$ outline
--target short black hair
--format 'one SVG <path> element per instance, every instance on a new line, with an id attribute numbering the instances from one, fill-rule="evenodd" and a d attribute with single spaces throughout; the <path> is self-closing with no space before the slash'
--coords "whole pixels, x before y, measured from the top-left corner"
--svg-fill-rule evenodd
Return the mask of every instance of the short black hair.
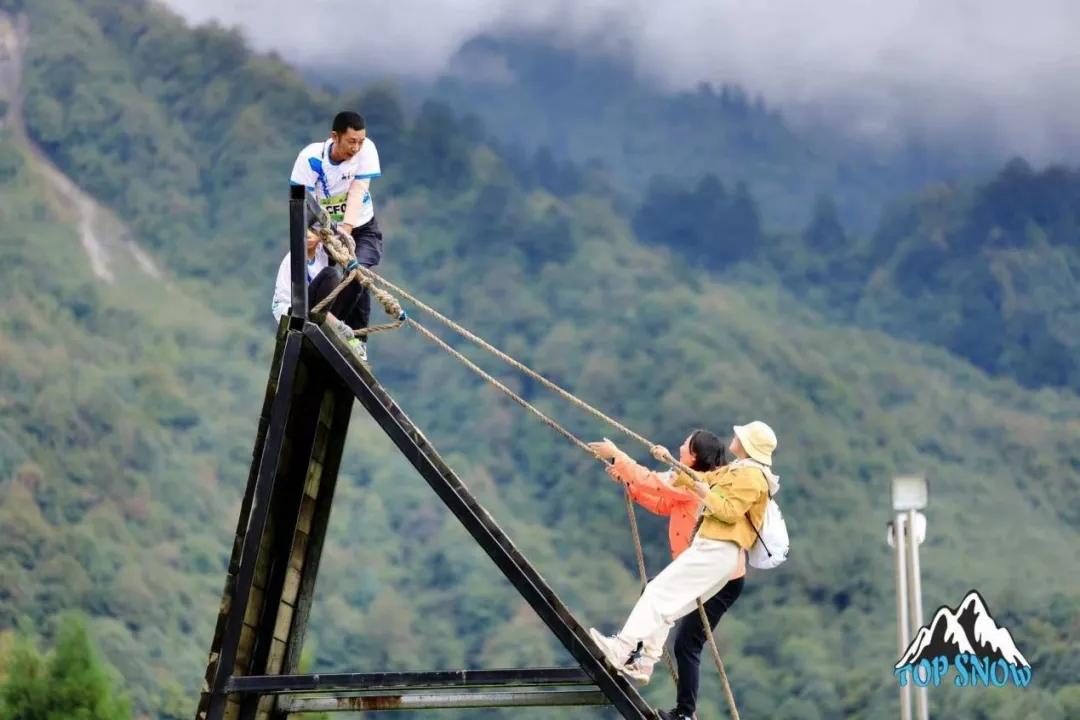
<path id="1" fill-rule="evenodd" d="M 335 116 L 332 127 L 332 131 L 340 135 L 349 129 L 358 130 L 364 130 L 366 126 L 363 117 L 359 114 L 353 111 L 342 111 Z"/>
<path id="2" fill-rule="evenodd" d="M 696 457 L 690 469 L 700 472 L 707 472 L 727 464 L 724 443 L 718 436 L 704 429 L 696 429 L 691 434 L 689 444 L 689 450 Z"/>

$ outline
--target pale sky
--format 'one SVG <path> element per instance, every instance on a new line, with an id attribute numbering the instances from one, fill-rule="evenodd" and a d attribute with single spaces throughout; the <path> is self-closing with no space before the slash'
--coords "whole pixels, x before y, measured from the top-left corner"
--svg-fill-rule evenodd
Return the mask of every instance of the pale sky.
<path id="1" fill-rule="evenodd" d="M 163 0 L 183 15 L 198 22 L 213 17 L 229 25 L 239 25 L 257 50 L 276 49 L 290 62 L 325 67 L 362 67 L 373 73 L 428 80 L 446 68 L 447 60 L 464 41 L 481 32 L 550 32 L 561 42 L 587 48 L 629 47 L 639 68 L 675 88 L 689 88 L 701 81 L 737 82 L 791 113 L 806 103 L 826 103 L 851 126 L 867 129 L 896 127 L 897 121 L 977 126 L 997 131 L 1012 150 L 1044 158 L 1080 149 L 1080 0 L 664 0 L 303 0 Z"/>

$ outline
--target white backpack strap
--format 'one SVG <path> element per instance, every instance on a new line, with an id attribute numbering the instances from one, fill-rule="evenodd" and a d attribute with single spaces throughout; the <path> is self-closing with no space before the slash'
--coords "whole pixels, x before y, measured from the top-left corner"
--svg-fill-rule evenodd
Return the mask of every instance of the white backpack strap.
<path id="1" fill-rule="evenodd" d="M 765 483 L 768 500 L 772 501 L 772 495 L 768 480 L 768 476 L 762 464 L 747 457 L 746 461 L 740 460 L 734 461 L 742 466 L 753 467 L 761 472 Z M 753 522 L 749 509 L 746 513 L 746 517 L 757 537 L 757 541 L 764 547 L 767 554 L 771 557 L 772 553 L 762 538 L 758 529 Z"/>

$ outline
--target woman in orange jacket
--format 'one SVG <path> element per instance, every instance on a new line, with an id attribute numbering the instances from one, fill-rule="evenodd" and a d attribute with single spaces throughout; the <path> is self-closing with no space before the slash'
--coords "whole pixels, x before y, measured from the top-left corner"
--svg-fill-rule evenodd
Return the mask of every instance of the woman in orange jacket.
<path id="1" fill-rule="evenodd" d="M 675 559 L 690 546 L 693 530 L 702 507 L 702 501 L 688 490 L 671 486 L 673 473 L 655 473 L 635 462 L 624 453 L 615 453 L 613 465 L 606 470 L 613 479 L 625 483 L 633 500 L 654 514 L 669 517 L 669 539 L 672 555 Z M 688 718 L 694 715 L 699 685 L 700 656 L 707 638 L 699 613 L 693 612 L 680 619 L 675 632 L 674 653 L 678 667 L 677 704 L 671 712 L 660 711 L 663 718 Z M 696 471 L 706 472 L 727 464 L 723 440 L 709 431 L 698 429 L 690 434 L 680 449 L 680 461 Z M 745 581 L 745 561 L 741 553 L 739 566 L 728 583 L 716 594 L 703 604 L 711 628 L 715 629 L 720 619 L 740 595 Z M 657 658 L 643 653 L 626 673 L 640 680 L 649 678 Z M 606 450 L 601 443 L 595 443 L 594 449 Z M 668 452 L 660 447 L 659 452 Z"/>

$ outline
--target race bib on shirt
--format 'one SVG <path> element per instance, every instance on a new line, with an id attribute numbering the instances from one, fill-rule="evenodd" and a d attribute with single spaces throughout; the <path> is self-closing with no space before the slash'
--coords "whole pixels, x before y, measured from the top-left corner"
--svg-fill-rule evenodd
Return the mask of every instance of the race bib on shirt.
<path id="1" fill-rule="evenodd" d="M 318 202 L 327 212 L 332 220 L 336 222 L 342 222 L 346 206 L 346 202 L 348 193 L 346 192 L 324 199 L 320 199 Z"/>

